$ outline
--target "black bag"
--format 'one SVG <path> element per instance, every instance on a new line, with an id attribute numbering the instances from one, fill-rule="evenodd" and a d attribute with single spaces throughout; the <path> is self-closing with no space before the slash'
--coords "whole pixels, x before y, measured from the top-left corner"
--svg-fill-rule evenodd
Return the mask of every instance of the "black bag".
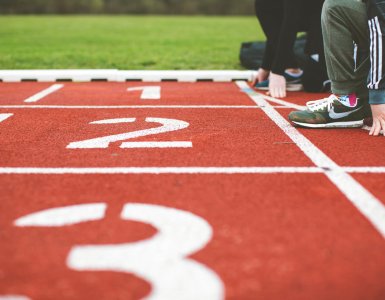
<path id="1" fill-rule="evenodd" d="M 252 70 L 257 70 L 261 66 L 265 49 L 265 42 L 245 42 L 241 44 L 240 55 L 240 59 L 241 65 L 247 69 Z M 307 56 L 304 52 L 306 41 L 306 37 L 302 36 L 295 41 L 294 48 L 294 53 L 297 59 L 298 63 L 301 68 L 306 64 Z"/>

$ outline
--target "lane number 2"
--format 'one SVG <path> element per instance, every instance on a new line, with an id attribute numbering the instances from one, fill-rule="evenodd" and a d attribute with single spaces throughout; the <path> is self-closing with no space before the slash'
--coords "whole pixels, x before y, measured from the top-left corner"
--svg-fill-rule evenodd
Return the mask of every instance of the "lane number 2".
<path id="1" fill-rule="evenodd" d="M 158 300 L 193 300 L 200 299 L 215 300 L 224 299 L 224 286 L 219 276 L 206 266 L 189 258 L 189 256 L 204 248 L 212 238 L 212 228 L 204 219 L 187 211 L 156 205 L 136 203 L 127 203 L 121 213 L 121 219 L 140 222 L 151 225 L 157 229 L 157 234 L 146 240 L 130 243 L 107 245 L 91 245 L 73 246 L 67 258 L 67 267 L 79 271 L 113 271 L 135 274 L 151 283 L 153 289 L 145 299 Z M 37 226 L 46 227 L 57 227 L 77 224 L 82 222 L 99 220 L 103 219 L 107 207 L 105 203 L 92 203 L 45 210 L 22 217 L 15 221 L 15 225 L 21 227 Z"/>
<path id="2" fill-rule="evenodd" d="M 122 141 L 135 138 L 180 130 L 187 128 L 190 124 L 181 120 L 161 118 L 151 118 L 149 117 L 144 120 L 148 123 L 159 123 L 161 126 L 149 129 L 140 130 L 113 135 L 100 137 L 81 141 L 72 142 L 66 146 L 69 149 L 79 149 L 108 148 L 109 144 L 113 142 Z M 192 141 L 169 141 L 165 142 L 155 141 L 130 142 L 123 142 L 120 146 L 120 148 L 192 148 Z M 90 122 L 90 124 L 107 124 L 128 123 L 132 123 L 136 121 L 136 118 L 117 118 L 115 119 L 108 119 Z"/>

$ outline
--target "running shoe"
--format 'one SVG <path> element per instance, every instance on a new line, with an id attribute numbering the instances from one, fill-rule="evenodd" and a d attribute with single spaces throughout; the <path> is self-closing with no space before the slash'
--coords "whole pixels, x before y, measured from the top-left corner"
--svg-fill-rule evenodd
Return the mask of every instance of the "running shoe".
<path id="1" fill-rule="evenodd" d="M 293 76 L 285 72 L 283 76 L 286 78 L 286 90 L 289 91 L 300 91 L 303 89 L 302 80 L 302 73 L 301 76 Z M 269 81 L 267 78 L 267 80 L 257 83 L 254 87 L 261 90 L 268 90 L 269 88 Z"/>
<path id="2" fill-rule="evenodd" d="M 300 111 L 294 111 L 289 114 L 289 120 L 295 124 L 303 127 L 318 128 L 338 128 L 363 127 L 363 120 L 370 115 L 370 107 L 367 100 L 360 99 L 354 94 L 339 96 L 332 94 L 330 97 L 319 100 L 306 102 L 306 110 Z"/>

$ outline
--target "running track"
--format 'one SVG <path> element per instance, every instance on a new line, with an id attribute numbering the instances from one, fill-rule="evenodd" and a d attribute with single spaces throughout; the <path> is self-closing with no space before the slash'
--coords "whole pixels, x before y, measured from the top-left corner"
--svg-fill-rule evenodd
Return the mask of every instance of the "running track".
<path id="1" fill-rule="evenodd" d="M 324 96 L 320 94 L 290 93 L 284 102 L 255 93 L 243 82 L 221 83 L 204 82 L 192 83 L 163 82 L 157 83 L 132 82 L 56 83 L 21 82 L 0 84 L 0 299 L 142 299 L 280 299 L 385 299 L 385 139 L 369 137 L 367 131 L 360 129 L 319 130 L 295 129 L 285 119 L 293 108 L 303 106 L 306 101 Z"/>

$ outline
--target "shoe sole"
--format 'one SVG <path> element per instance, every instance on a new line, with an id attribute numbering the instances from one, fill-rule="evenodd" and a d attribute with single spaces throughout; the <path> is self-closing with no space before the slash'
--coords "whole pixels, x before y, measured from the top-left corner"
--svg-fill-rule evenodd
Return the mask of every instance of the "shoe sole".
<path id="1" fill-rule="evenodd" d="M 286 91 L 302 91 L 303 89 L 303 85 L 301 84 L 291 84 L 286 86 Z M 257 89 L 267 91 L 269 90 L 269 87 L 254 87 Z"/>
<path id="2" fill-rule="evenodd" d="M 322 124 L 315 124 L 303 123 L 295 121 L 291 121 L 295 124 L 302 127 L 313 128 L 355 128 L 362 127 L 364 124 L 363 120 L 359 120 L 359 121 L 337 122 Z"/>

